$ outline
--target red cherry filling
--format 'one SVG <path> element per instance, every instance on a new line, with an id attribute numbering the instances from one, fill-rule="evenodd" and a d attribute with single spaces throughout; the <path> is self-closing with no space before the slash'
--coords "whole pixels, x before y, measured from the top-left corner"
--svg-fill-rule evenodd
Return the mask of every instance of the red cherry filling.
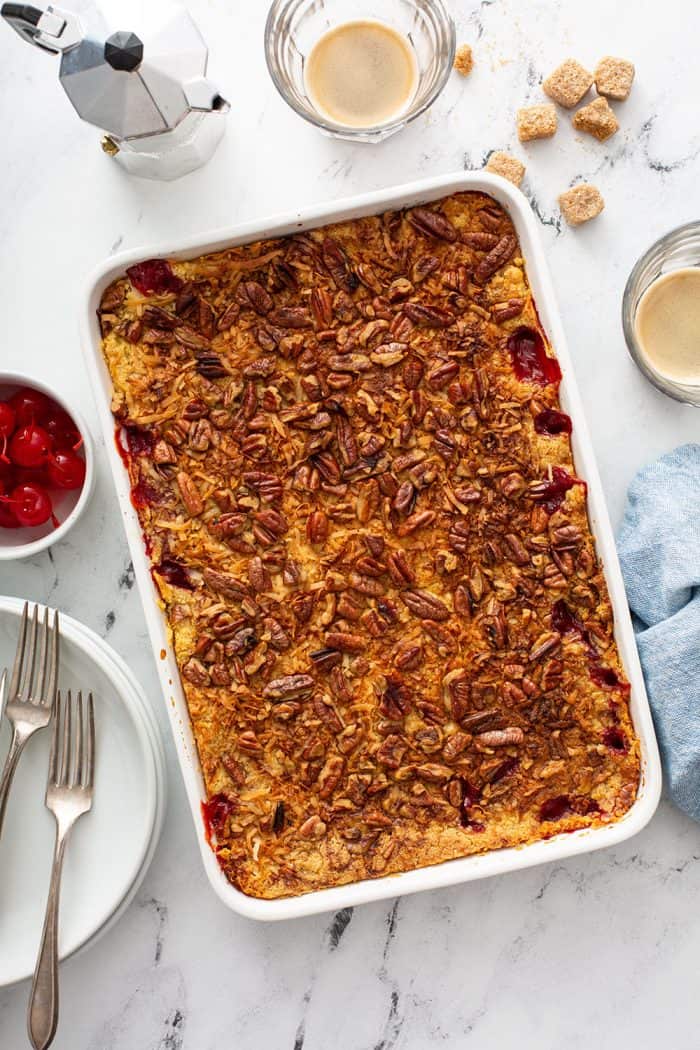
<path id="1" fill-rule="evenodd" d="M 133 455 L 143 455 L 150 454 L 153 450 L 155 443 L 155 439 L 153 434 L 150 430 L 134 425 L 126 425 L 122 429 L 129 453 Z"/>
<path id="2" fill-rule="evenodd" d="M 559 820 L 563 816 L 570 811 L 570 800 L 568 795 L 560 795 L 547 800 L 540 806 L 540 821 L 548 821 Z"/>
<path id="3" fill-rule="evenodd" d="M 151 259 L 135 265 L 127 269 L 127 274 L 134 288 L 145 296 L 152 294 L 164 294 L 168 292 L 178 292 L 182 287 L 183 283 L 181 279 L 174 274 L 169 263 L 162 259 Z"/>
<path id="4" fill-rule="evenodd" d="M 590 671 L 590 676 L 594 682 L 603 688 L 612 689 L 622 685 L 617 675 L 612 669 L 601 666 L 593 666 Z"/>
<path id="5" fill-rule="evenodd" d="M 564 599 L 560 599 L 552 607 L 551 621 L 553 629 L 563 635 L 573 633 L 578 633 L 583 637 L 587 634 L 586 630 L 582 622 L 571 610 Z"/>
<path id="6" fill-rule="evenodd" d="M 235 808 L 235 803 L 224 794 L 220 793 L 202 803 L 202 814 L 205 825 L 207 841 L 211 844 L 212 834 L 218 838 L 224 832 L 227 820 Z"/>
<path id="7" fill-rule="evenodd" d="M 142 509 L 147 506 L 158 504 L 164 501 L 164 493 L 155 485 L 146 479 L 140 479 L 132 488 L 131 497 L 132 503 L 137 510 Z"/>
<path id="8" fill-rule="evenodd" d="M 181 563 L 172 559 L 163 559 L 157 567 L 156 570 L 168 583 L 174 586 L 189 590 L 193 590 L 193 586 L 185 566 Z"/>
<path id="9" fill-rule="evenodd" d="M 572 434 L 572 422 L 570 417 L 565 413 L 552 409 L 544 409 L 535 416 L 534 421 L 534 427 L 537 433 L 548 436 L 556 436 L 562 434 Z"/>
<path id="10" fill-rule="evenodd" d="M 614 726 L 608 728 L 603 735 L 603 740 L 605 744 L 613 750 L 619 752 L 627 752 L 627 741 L 622 731 L 618 727 Z"/>
<path id="11" fill-rule="evenodd" d="M 496 783 L 514 771 L 519 764 L 519 759 L 513 757 L 505 760 L 490 774 L 490 783 Z"/>
<path id="12" fill-rule="evenodd" d="M 86 469 L 85 462 L 77 453 L 70 449 L 60 449 L 49 459 L 48 470 L 48 477 L 51 484 L 58 488 L 65 490 L 73 490 L 81 488 L 85 479 Z"/>
<path id="13" fill-rule="evenodd" d="M 586 485 L 583 481 L 569 474 L 565 469 L 558 467 L 552 467 L 552 478 L 541 481 L 531 491 L 532 498 L 538 503 L 543 506 L 547 513 L 551 514 L 558 510 L 563 502 L 567 492 L 577 484 Z"/>
<path id="14" fill-rule="evenodd" d="M 44 466 L 49 458 L 51 450 L 51 439 L 44 428 L 34 423 L 30 423 L 20 427 L 12 436 L 9 446 L 9 455 L 12 462 L 20 467 L 34 468 Z"/>
<path id="15" fill-rule="evenodd" d="M 540 807 L 540 820 L 544 822 L 558 820 L 568 814 L 587 815 L 601 811 L 596 801 L 588 797 L 582 796 L 559 795 L 546 800 Z"/>
<path id="16" fill-rule="evenodd" d="M 561 380 L 561 371 L 557 360 L 547 355 L 542 337 L 539 332 L 527 327 L 523 326 L 515 330 L 509 338 L 507 343 L 516 377 L 521 381 L 529 381 L 541 386 L 557 383 Z"/>
<path id="17" fill-rule="evenodd" d="M 484 826 L 472 820 L 469 815 L 470 808 L 476 804 L 480 797 L 480 791 L 467 778 L 461 777 L 458 780 L 460 787 L 462 797 L 459 809 L 460 824 L 464 827 L 469 827 L 473 830 L 483 830 Z"/>

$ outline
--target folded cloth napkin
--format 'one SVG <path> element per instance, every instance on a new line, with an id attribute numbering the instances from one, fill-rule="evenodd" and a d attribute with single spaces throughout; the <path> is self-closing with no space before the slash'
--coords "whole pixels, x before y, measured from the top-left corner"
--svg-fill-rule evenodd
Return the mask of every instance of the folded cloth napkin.
<path id="1" fill-rule="evenodd" d="M 700 445 L 688 443 L 639 471 L 629 489 L 623 523 L 618 538 L 618 549 L 630 607 L 634 615 L 637 642 L 653 714 L 667 785 L 676 804 L 693 818 L 700 822 Z"/>

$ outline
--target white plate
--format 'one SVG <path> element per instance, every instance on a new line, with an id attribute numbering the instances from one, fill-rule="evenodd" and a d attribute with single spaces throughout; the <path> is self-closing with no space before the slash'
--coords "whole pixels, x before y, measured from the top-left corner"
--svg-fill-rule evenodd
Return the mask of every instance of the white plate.
<path id="1" fill-rule="evenodd" d="M 104 933 L 117 919 L 133 897 L 150 863 L 162 825 L 165 791 L 163 752 L 155 721 L 142 692 L 123 661 L 92 631 L 66 616 L 61 616 L 60 688 L 91 690 L 95 698 L 96 732 L 95 794 L 92 811 L 78 821 L 67 846 L 61 893 L 59 955 L 62 960 Z M 38 732 L 27 746 L 16 773 L 0 843 L 0 988 L 32 975 L 39 944 L 48 889 L 55 823 L 43 804 L 51 730 Z M 0 668 L 12 665 L 23 603 L 18 599 L 0 598 Z M 0 736 L 0 761 L 4 761 L 10 732 L 5 719 Z"/>
<path id="2" fill-rule="evenodd" d="M 228 907 L 248 917 L 265 920 L 287 919 L 465 882 L 575 855 L 618 843 L 642 830 L 655 811 L 662 790 L 660 761 L 613 534 L 561 322 L 540 241 L 538 226 L 523 194 L 503 178 L 482 171 L 445 175 L 348 199 L 175 242 L 167 242 L 110 256 L 93 274 L 86 290 L 81 321 L 82 342 L 97 403 L 100 422 L 147 621 L 173 735 L 197 833 L 204 866 L 213 888 Z M 617 823 L 556 836 L 521 847 L 496 850 L 410 871 L 277 900 L 263 900 L 244 895 L 226 879 L 206 838 L 200 807 L 205 795 L 202 775 L 186 702 L 157 589 L 153 582 L 138 517 L 131 503 L 129 479 L 114 442 L 114 421 L 110 407 L 112 383 L 101 352 L 101 337 L 97 314 L 102 292 L 129 265 L 150 257 L 188 258 L 261 239 L 279 237 L 331 223 L 429 202 L 453 193 L 472 190 L 490 194 L 508 211 L 516 228 L 540 320 L 557 355 L 563 375 L 560 391 L 562 405 L 573 421 L 572 442 L 577 475 L 587 481 L 590 522 L 610 594 L 621 661 L 631 685 L 630 711 L 641 746 L 642 771 L 637 800 Z"/>

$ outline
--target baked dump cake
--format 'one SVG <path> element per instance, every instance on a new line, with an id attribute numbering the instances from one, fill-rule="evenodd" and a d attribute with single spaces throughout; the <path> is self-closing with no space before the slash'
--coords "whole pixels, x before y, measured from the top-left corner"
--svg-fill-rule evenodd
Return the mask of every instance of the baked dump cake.
<path id="1" fill-rule="evenodd" d="M 586 486 L 576 475 L 570 445 L 571 422 L 558 403 L 559 367 L 539 325 L 513 226 L 504 210 L 486 195 L 469 191 L 421 207 L 337 224 L 184 261 L 152 260 L 132 267 L 104 293 L 100 314 L 118 433 L 155 581 L 172 634 L 206 786 L 205 819 L 212 847 L 228 879 L 248 895 L 275 899 L 615 821 L 636 799 L 640 754 L 628 711 L 628 689 L 615 647 L 611 607 L 586 516 Z"/>

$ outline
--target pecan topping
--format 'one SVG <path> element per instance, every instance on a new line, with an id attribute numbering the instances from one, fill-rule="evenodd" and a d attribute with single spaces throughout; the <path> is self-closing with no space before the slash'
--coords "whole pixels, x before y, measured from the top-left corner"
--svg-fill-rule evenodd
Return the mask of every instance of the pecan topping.
<path id="1" fill-rule="evenodd" d="M 637 791 L 639 763 L 624 674 L 617 657 L 610 604 L 585 511 L 586 484 L 577 475 L 568 440 L 575 422 L 559 410 L 556 354 L 539 323 L 514 229 L 505 209 L 484 193 L 462 192 L 429 204 L 233 246 L 188 262 L 153 260 L 107 288 L 99 313 L 105 357 L 113 383 L 112 404 L 136 508 L 173 640 L 209 796 L 204 811 L 219 864 L 241 892 L 274 900 L 502 845 L 511 849 L 553 832 L 611 822 L 627 810 Z"/>
<path id="2" fill-rule="evenodd" d="M 251 280 L 242 282 L 240 301 L 246 305 L 250 305 L 255 312 L 262 316 L 269 314 L 273 307 L 273 299 L 263 287 L 263 286 L 256 281 Z"/>
<path id="3" fill-rule="evenodd" d="M 366 647 L 365 641 L 363 637 L 359 635 L 346 632 L 337 631 L 327 632 L 325 639 L 327 646 L 342 652 L 355 653 L 359 653 L 364 651 Z"/>
<path id="4" fill-rule="evenodd" d="M 210 674 L 203 663 L 199 660 L 193 657 L 188 660 L 184 665 L 182 669 L 183 676 L 191 683 L 196 686 L 203 687 L 209 685 L 210 681 Z"/>
<path id="5" fill-rule="evenodd" d="M 206 583 L 214 590 L 226 597 L 236 599 L 242 599 L 247 593 L 247 589 L 245 584 L 232 575 L 221 571 L 206 567 L 203 571 L 203 575 Z"/>
<path id="6" fill-rule="evenodd" d="M 294 699 L 302 699 L 310 695 L 314 687 L 314 680 L 309 674 L 290 674 L 270 681 L 263 690 L 262 694 L 265 698 L 275 701 Z"/>
<path id="7" fill-rule="evenodd" d="M 391 734 L 385 738 L 377 752 L 377 760 L 383 765 L 391 769 L 398 769 L 401 765 L 404 756 L 407 750 L 407 744 L 399 735 Z"/>
<path id="8" fill-rule="evenodd" d="M 404 312 L 408 318 L 416 324 L 431 328 L 447 328 L 453 323 L 455 319 L 453 315 L 443 308 L 421 304 L 413 303 L 408 303 L 404 305 Z"/>
<path id="9" fill-rule="evenodd" d="M 422 619 L 441 621 L 447 620 L 450 615 L 449 609 L 436 597 L 429 592 L 422 590 L 407 590 L 400 593 L 400 597 L 411 613 Z"/>
<path id="10" fill-rule="evenodd" d="M 307 310 L 302 307 L 279 307 L 272 310 L 268 315 L 269 319 L 273 324 L 278 325 L 282 328 L 299 329 L 304 329 L 312 326 L 312 320 Z"/>
<path id="11" fill-rule="evenodd" d="M 316 813 L 306 819 L 299 828 L 299 834 L 302 839 L 316 839 L 321 838 L 326 834 L 327 826 Z"/>
<path id="12" fill-rule="evenodd" d="M 419 207 L 408 211 L 408 219 L 421 233 L 452 243 L 457 239 L 457 233 L 451 222 L 440 212 L 425 208 Z"/>
<path id="13" fill-rule="evenodd" d="M 209 379 L 221 378 L 229 374 L 219 355 L 209 350 L 196 353 L 196 368 L 199 374 Z"/>
<path id="14" fill-rule="evenodd" d="M 517 237 L 513 234 L 505 234 L 479 263 L 474 272 L 474 278 L 478 283 L 483 284 L 493 276 L 513 255 L 517 247 Z"/>
<path id="15" fill-rule="evenodd" d="M 307 540 L 312 544 L 322 544 L 327 540 L 329 529 L 329 525 L 327 515 L 321 510 L 311 512 L 307 520 L 306 529 Z"/>
<path id="16" fill-rule="evenodd" d="M 192 478 L 184 472 L 177 473 L 177 481 L 182 500 L 190 516 L 195 517 L 201 514 L 204 508 L 204 505 L 197 488 L 196 484 Z"/>
<path id="17" fill-rule="evenodd" d="M 336 241 L 327 236 L 322 243 L 322 255 L 323 261 L 337 287 L 349 293 L 354 292 L 360 283 L 357 275 L 353 273 L 349 266 L 346 256 Z"/>
<path id="18" fill-rule="evenodd" d="M 525 738 L 523 730 L 517 727 L 510 727 L 502 730 L 492 730 L 479 733 L 476 738 L 479 743 L 489 747 L 496 747 L 521 744 Z"/>

